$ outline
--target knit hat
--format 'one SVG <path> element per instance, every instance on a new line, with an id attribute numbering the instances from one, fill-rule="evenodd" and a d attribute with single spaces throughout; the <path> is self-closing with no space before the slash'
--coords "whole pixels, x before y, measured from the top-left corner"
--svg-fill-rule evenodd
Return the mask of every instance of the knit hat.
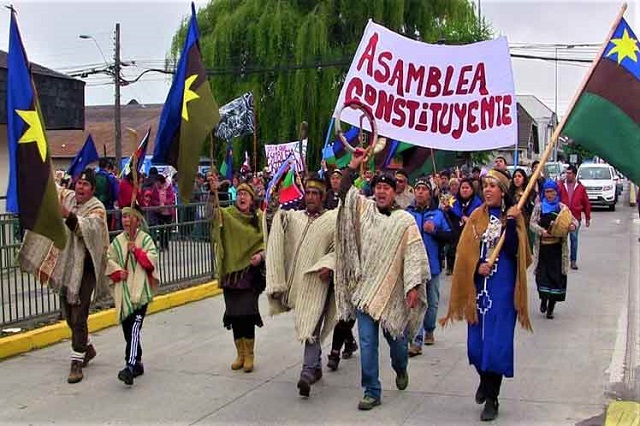
<path id="1" fill-rule="evenodd" d="M 91 168 L 85 168 L 77 179 L 77 181 L 82 180 L 87 181 L 95 190 L 96 186 L 96 176 L 95 171 Z"/>
<path id="2" fill-rule="evenodd" d="M 383 183 L 387 184 L 393 188 L 395 190 L 397 187 L 397 182 L 395 178 L 395 177 L 385 174 L 380 174 L 382 175 L 378 175 L 373 178 L 371 184 L 372 188 L 376 188 L 374 187 L 379 183 Z"/>
<path id="3" fill-rule="evenodd" d="M 251 195 L 252 199 L 256 199 L 256 195 L 255 191 L 251 185 L 245 182 L 244 182 L 239 185 L 236 189 L 237 192 L 241 191 L 245 191 L 249 193 Z"/>

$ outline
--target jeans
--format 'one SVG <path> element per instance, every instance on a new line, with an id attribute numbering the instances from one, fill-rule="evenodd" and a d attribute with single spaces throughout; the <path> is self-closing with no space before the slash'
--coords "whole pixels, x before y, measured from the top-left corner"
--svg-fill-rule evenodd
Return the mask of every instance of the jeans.
<path id="1" fill-rule="evenodd" d="M 427 286 L 427 301 L 428 307 L 421 327 L 413 341 L 414 345 L 421 346 L 423 345 L 424 337 L 424 332 L 430 333 L 435 330 L 438 311 L 438 307 L 440 295 L 439 287 L 440 275 L 433 275 Z"/>
<path id="2" fill-rule="evenodd" d="M 577 260 L 578 242 L 578 235 L 581 225 L 580 221 L 575 231 L 569 233 L 570 241 L 570 261 L 572 262 L 576 262 Z"/>
<path id="3" fill-rule="evenodd" d="M 376 399 L 380 399 L 382 390 L 379 378 L 379 322 L 375 321 L 372 317 L 359 310 L 356 312 L 357 318 L 360 347 L 361 369 L 361 384 L 365 389 L 364 396 L 369 396 Z M 396 373 L 406 372 L 408 363 L 408 353 L 407 340 L 403 335 L 394 340 L 386 331 L 382 331 L 389 345 L 392 367 Z"/>

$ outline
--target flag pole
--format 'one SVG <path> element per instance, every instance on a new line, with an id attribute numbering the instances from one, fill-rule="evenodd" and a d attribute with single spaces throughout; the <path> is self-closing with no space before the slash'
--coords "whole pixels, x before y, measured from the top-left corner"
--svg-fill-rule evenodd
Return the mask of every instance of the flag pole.
<path id="1" fill-rule="evenodd" d="M 299 146 L 298 144 L 300 159 L 303 166 L 303 170 L 305 177 L 308 173 L 306 160 L 303 154 L 303 140 L 308 138 L 308 124 L 306 121 L 302 121 L 300 125 L 299 134 Z"/>
<path id="2" fill-rule="evenodd" d="M 622 6 L 606 37 L 593 61 L 589 70 L 581 82 L 570 103 L 568 110 L 554 131 L 546 148 L 539 160 L 539 163 L 531 176 L 527 185 L 517 205 L 518 209 L 522 210 L 533 188 L 536 184 L 542 170 L 549 157 L 553 151 L 561 134 L 563 128 L 574 107 L 592 75 L 599 60 L 602 56 L 611 38 L 623 16 L 627 8 L 626 1 Z M 504 244 L 505 236 L 503 232 L 502 235 L 495 248 L 491 256 L 487 261 L 490 266 L 493 266 Z"/>
<path id="3" fill-rule="evenodd" d="M 257 166 L 257 114 L 256 110 L 254 107 L 253 116 L 254 121 L 253 138 L 253 168 L 254 176 L 257 176 L 258 171 Z"/>

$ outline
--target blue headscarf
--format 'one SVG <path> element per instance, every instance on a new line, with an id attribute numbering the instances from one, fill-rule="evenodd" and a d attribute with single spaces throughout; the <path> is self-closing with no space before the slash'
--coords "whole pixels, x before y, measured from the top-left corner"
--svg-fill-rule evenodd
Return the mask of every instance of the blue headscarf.
<path id="1" fill-rule="evenodd" d="M 541 204 L 542 214 L 546 214 L 560 211 L 560 204 L 559 189 L 557 183 L 551 179 L 547 179 L 543 185 L 543 192 L 541 195 Z M 556 198 L 552 201 L 548 201 L 544 193 L 548 189 L 552 189 L 556 191 Z"/>

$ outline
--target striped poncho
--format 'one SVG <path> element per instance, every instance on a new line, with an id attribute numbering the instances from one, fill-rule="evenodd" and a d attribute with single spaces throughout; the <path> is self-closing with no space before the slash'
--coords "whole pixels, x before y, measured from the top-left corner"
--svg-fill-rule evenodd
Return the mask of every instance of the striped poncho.
<path id="1" fill-rule="evenodd" d="M 320 280 L 319 273 L 322 268 L 334 269 L 334 234 L 337 210 L 328 211 L 315 218 L 310 216 L 304 211 L 286 211 L 281 209 L 275 214 L 268 238 L 266 257 L 266 292 L 269 298 L 270 311 L 273 315 L 295 309 L 295 324 L 298 340 L 311 342 L 315 341 L 314 330 L 326 306 L 327 306 L 327 315 L 320 333 L 321 341 L 332 331 L 335 324 L 336 312 L 334 296 L 330 291 L 331 283 Z M 283 294 L 282 298 L 272 298 L 273 293 Z"/>
<path id="2" fill-rule="evenodd" d="M 355 187 L 351 187 L 339 209 L 336 231 L 336 252 L 335 285 L 337 306 L 340 320 L 354 319 L 356 310 L 362 311 L 380 323 L 383 329 L 395 337 L 401 336 L 406 330 L 412 338 L 420 327 L 426 311 L 426 286 L 431 277 L 428 258 L 420 232 L 412 215 L 402 210 L 394 210 L 389 216 L 379 212 L 375 202 L 360 195 Z M 416 288 L 419 294 L 419 304 L 411 310 L 404 302 L 409 290 Z"/>
<path id="3" fill-rule="evenodd" d="M 145 231 L 138 230 L 135 239 L 135 246 L 143 249 L 154 268 L 153 272 L 149 273 L 137 262 L 133 253 L 127 256 L 128 250 L 129 236 L 127 232 L 120 233 L 114 240 L 109 247 L 107 255 L 108 259 L 106 270 L 107 277 L 118 270 L 126 270 L 128 274 L 128 280 L 112 283 L 111 288 L 118 319 L 120 323 L 135 310 L 151 301 L 153 297 L 151 281 L 159 279 L 157 264 L 158 251 L 153 240 Z"/>

